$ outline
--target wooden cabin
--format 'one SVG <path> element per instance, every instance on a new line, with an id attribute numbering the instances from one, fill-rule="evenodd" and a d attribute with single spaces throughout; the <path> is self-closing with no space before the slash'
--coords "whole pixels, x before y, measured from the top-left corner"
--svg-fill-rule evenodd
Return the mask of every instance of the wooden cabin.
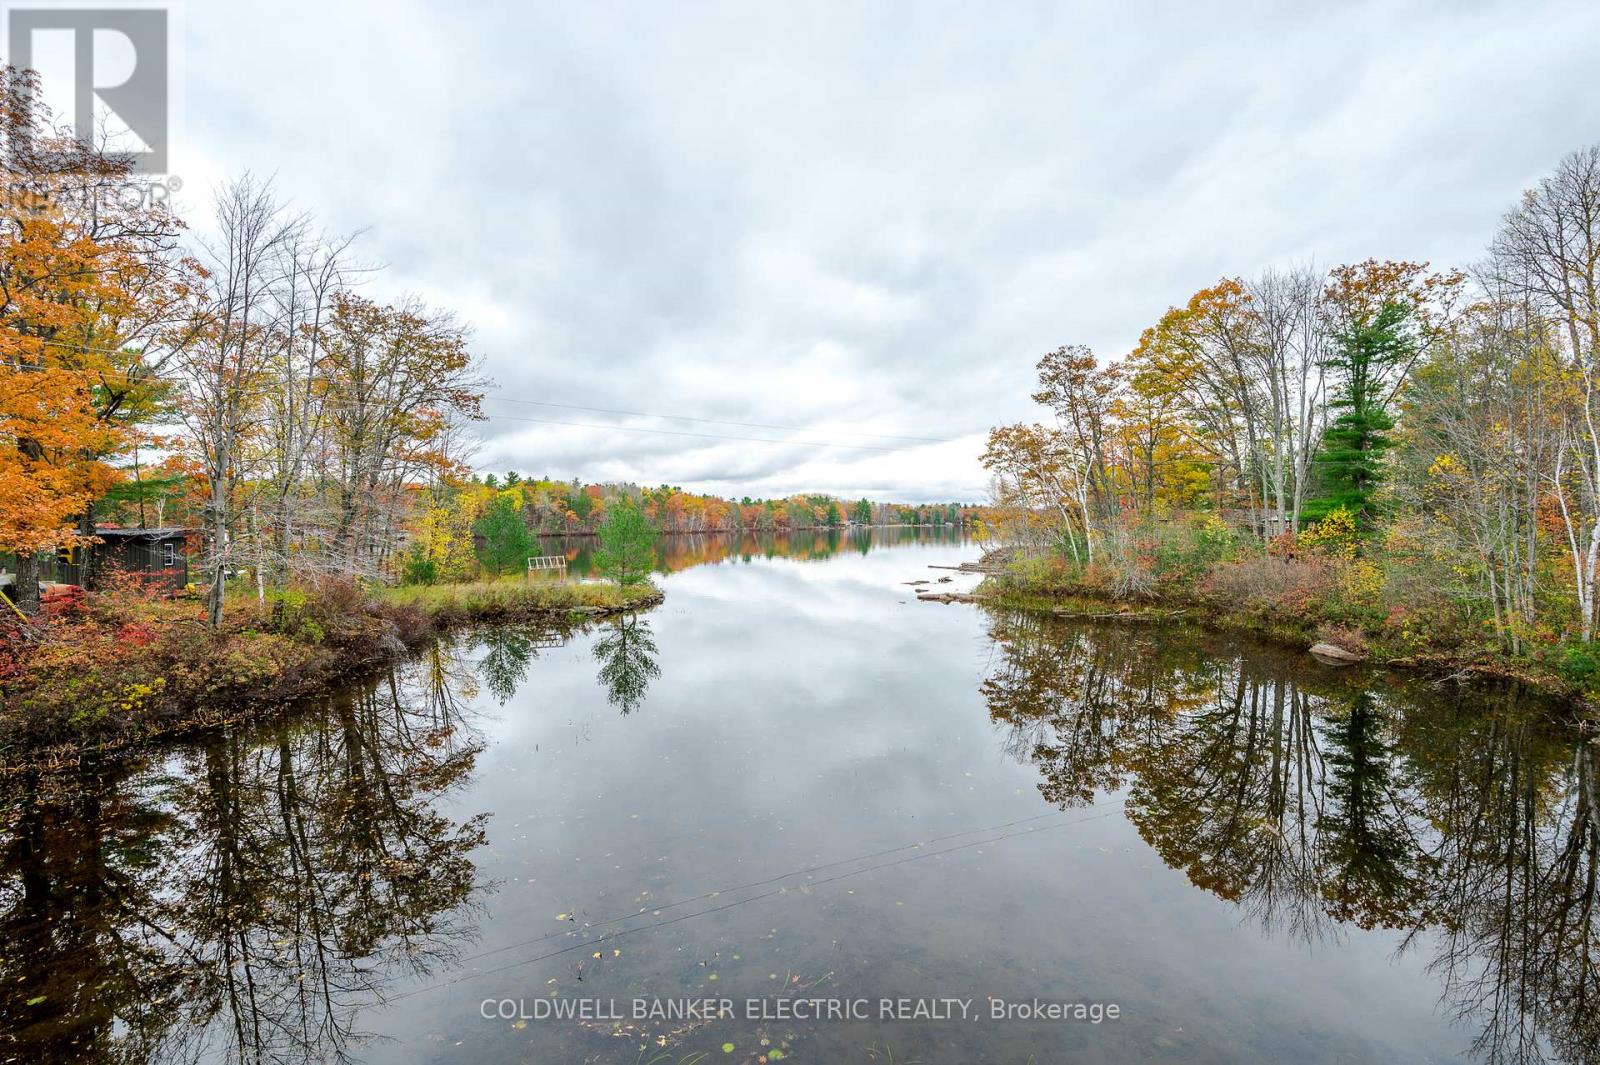
<path id="1" fill-rule="evenodd" d="M 97 526 L 95 532 L 101 543 L 61 549 L 57 554 L 51 579 L 58 583 L 76 585 L 92 589 L 101 586 L 112 573 L 137 573 L 152 584 L 173 591 L 181 591 L 188 583 L 188 540 L 195 531 L 182 528 L 143 529 Z"/>

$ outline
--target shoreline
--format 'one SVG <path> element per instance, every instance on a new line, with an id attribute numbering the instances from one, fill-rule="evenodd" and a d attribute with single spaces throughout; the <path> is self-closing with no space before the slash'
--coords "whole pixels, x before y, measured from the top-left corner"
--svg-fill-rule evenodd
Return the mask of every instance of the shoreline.
<path id="1" fill-rule="evenodd" d="M 658 535 L 662 537 L 681 536 L 753 536 L 799 533 L 836 533 L 862 531 L 908 529 L 921 530 L 951 530 L 970 535 L 972 530 L 968 526 L 945 524 L 894 523 L 869 525 L 853 524 L 807 526 L 759 529 L 737 528 L 733 529 L 659 530 Z M 595 539 L 599 535 L 597 530 L 577 530 L 573 531 L 551 532 L 533 531 L 532 535 L 537 539 Z"/>
<path id="2" fill-rule="evenodd" d="M 942 594 L 931 588 L 916 598 L 920 602 L 948 603 L 959 602 L 1046 614 L 1067 621 L 1106 623 L 1158 623 L 1191 624 L 1209 631 L 1244 635 L 1281 648 L 1295 650 L 1312 658 L 1311 647 L 1328 641 L 1320 632 L 1326 621 L 1310 616 L 1262 616 L 1254 612 L 1231 610 L 1201 595 L 1159 596 L 1144 599 L 1122 598 L 1084 584 L 1065 589 L 1033 586 L 1007 571 L 1003 562 L 986 554 L 981 560 L 952 567 L 931 567 L 984 575 L 985 580 L 969 593 Z M 1359 659 L 1322 663 L 1330 668 L 1358 668 L 1411 671 L 1436 678 L 1517 684 L 1567 706 L 1581 728 L 1593 729 L 1600 720 L 1600 708 L 1581 688 L 1533 660 L 1441 649 L 1421 654 L 1387 655 L 1379 648 L 1361 648 Z"/>
<path id="3" fill-rule="evenodd" d="M 41 694 L 39 686 L 5 693 L 0 714 L 0 780 L 26 773 L 51 773 L 75 769 L 89 759 L 115 759 L 238 726 L 257 724 L 287 714 L 416 653 L 432 639 L 478 625 L 534 623 L 569 632 L 589 622 L 651 609 L 665 601 L 664 593 L 652 583 L 626 588 L 614 585 L 499 583 L 386 588 L 360 597 L 356 607 L 335 616 L 341 630 L 327 638 L 318 624 L 303 624 L 290 636 L 239 626 L 190 634 L 183 618 L 165 627 L 147 654 L 128 655 L 115 671 L 123 691 L 142 690 L 146 697 L 113 703 L 113 712 L 87 716 L 77 699 L 89 685 L 75 675 L 58 691 Z M 53 648 L 70 656 L 86 650 L 65 640 Z M 187 667 L 202 662 L 198 676 L 186 677 Z"/>

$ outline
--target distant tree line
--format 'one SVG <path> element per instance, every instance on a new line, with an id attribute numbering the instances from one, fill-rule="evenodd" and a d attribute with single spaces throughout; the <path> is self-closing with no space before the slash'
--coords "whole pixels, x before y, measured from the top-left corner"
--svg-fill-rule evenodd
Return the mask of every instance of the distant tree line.
<path id="1" fill-rule="evenodd" d="M 843 500 L 824 494 L 799 495 L 778 499 L 730 499 L 689 492 L 674 486 L 644 487 L 627 483 L 586 483 L 511 473 L 444 477 L 420 489 L 401 569 L 406 580 L 454 580 L 480 572 L 507 573 L 520 569 L 528 555 L 537 553 L 534 537 L 545 535 L 589 535 L 601 532 L 609 518 L 630 507 L 653 529 L 666 534 L 776 532 L 839 529 L 851 526 L 919 525 L 932 527 L 977 528 L 987 509 L 969 504 L 901 504 Z"/>
<path id="2" fill-rule="evenodd" d="M 608 507 L 623 497 L 637 501 L 648 518 L 664 533 L 838 528 L 847 525 L 963 525 L 975 520 L 983 508 L 961 503 L 911 504 L 845 500 L 826 494 L 806 494 L 773 499 L 732 499 L 690 492 L 675 486 L 644 487 L 627 483 L 598 484 L 524 477 L 514 471 L 503 474 L 477 475 L 454 487 L 457 492 L 478 489 L 515 492 L 521 498 L 523 513 L 530 528 L 541 534 L 584 534 L 594 532 Z"/>

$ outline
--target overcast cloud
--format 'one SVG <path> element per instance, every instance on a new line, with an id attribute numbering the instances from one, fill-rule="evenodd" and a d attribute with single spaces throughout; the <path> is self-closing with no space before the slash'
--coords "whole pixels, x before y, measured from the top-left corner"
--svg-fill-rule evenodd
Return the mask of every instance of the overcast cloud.
<path id="1" fill-rule="evenodd" d="M 1060 343 L 1089 343 L 1104 357 L 1120 356 L 1166 307 L 1221 276 L 1314 257 L 1324 265 L 1374 255 L 1460 264 L 1477 257 L 1500 213 L 1566 151 L 1600 138 L 1600 3 L 1098 5 L 446 3 L 192 2 L 183 12 L 182 91 L 186 119 L 171 164 L 195 210 L 211 183 L 246 168 L 275 176 L 279 190 L 336 232 L 365 228 L 363 255 L 388 267 L 368 288 L 380 298 L 413 291 L 471 321 L 493 385 L 478 465 L 532 474 L 671 483 L 718 493 L 773 495 L 808 489 L 907 500 L 982 499 L 981 436 L 990 423 L 1028 417 L 1033 362 Z M 910 449 L 882 451 L 661 435 L 531 422 L 523 418 Z M 616 416 L 511 402 L 515 399 L 805 427 L 802 432 Z M 949 439 L 940 445 L 859 435 L 869 433 Z"/>

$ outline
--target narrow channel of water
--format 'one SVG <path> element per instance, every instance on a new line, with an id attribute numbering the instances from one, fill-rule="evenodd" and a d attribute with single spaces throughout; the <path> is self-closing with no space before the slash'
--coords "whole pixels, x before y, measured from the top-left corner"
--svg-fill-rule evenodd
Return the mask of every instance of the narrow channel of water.
<path id="1" fill-rule="evenodd" d="M 942 569 L 979 553 L 949 532 L 898 530 L 745 541 L 690 537 L 664 546 L 664 607 L 563 638 L 510 626 L 443 641 L 403 668 L 293 718 L 110 770 L 11 783 L 0 808 L 0 1060 L 20 1062 L 779 1062 L 1347 1062 L 1594 1061 L 1600 1048 L 1600 932 L 1594 924 L 1600 857 L 1594 748 L 1517 690 L 1471 690 L 1319 665 L 1302 656 L 1181 627 L 1092 627 L 915 600 L 911 580 L 968 588 L 974 578 Z M 1100 1020 L 1024 1018 L 1035 1001 L 1097 1007 Z M 694 1016 L 689 1000 L 727 1000 L 731 1016 Z M 633 1017 L 637 1007 L 691 1016 Z"/>

